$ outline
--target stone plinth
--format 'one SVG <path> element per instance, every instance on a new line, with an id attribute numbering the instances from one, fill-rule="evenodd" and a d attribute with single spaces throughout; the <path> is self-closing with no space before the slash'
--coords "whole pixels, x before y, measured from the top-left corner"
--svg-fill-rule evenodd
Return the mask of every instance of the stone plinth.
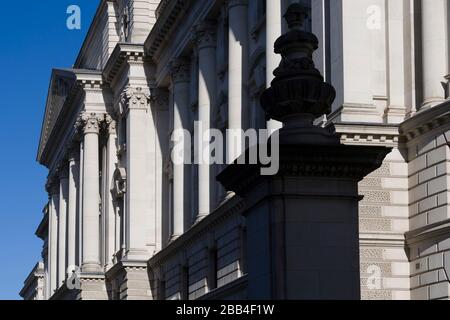
<path id="1" fill-rule="evenodd" d="M 361 198 L 358 193 L 358 182 L 365 176 L 379 167 L 390 149 L 383 147 L 367 147 L 336 145 L 324 145 L 286 144 L 282 141 L 280 147 L 280 171 L 275 176 L 261 176 L 259 165 L 232 165 L 219 175 L 218 179 L 227 189 L 235 192 L 246 199 L 248 282 L 248 299 L 360 299 L 359 244 L 358 219 L 358 203 Z"/>

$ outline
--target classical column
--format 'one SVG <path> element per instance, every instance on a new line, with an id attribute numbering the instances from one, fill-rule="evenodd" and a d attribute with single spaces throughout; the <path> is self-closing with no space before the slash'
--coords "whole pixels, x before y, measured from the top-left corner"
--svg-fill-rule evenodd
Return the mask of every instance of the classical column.
<path id="1" fill-rule="evenodd" d="M 171 123 L 170 118 L 169 103 L 170 97 L 168 88 L 153 86 L 151 90 L 151 108 L 155 116 L 154 120 L 155 122 L 154 129 L 156 130 L 155 147 L 156 152 L 154 160 L 155 168 L 155 200 L 156 204 L 155 209 L 155 223 L 157 227 L 155 229 L 156 245 L 155 249 L 159 251 L 162 249 L 164 238 L 164 244 L 169 238 L 171 234 L 163 234 L 163 228 L 160 227 L 166 222 L 169 202 L 169 194 L 168 190 L 169 184 L 168 178 L 164 169 L 170 158 L 170 135 L 169 137 Z"/>
<path id="2" fill-rule="evenodd" d="M 58 233 L 58 215 L 57 211 L 59 207 L 59 182 L 52 177 L 47 184 L 46 188 L 49 195 L 49 224 L 48 247 L 48 262 L 49 284 L 49 290 L 48 297 L 50 298 L 54 293 L 57 287 L 58 264 L 57 257 Z"/>
<path id="3" fill-rule="evenodd" d="M 116 141 L 117 137 L 116 122 L 110 115 L 106 115 L 105 120 L 107 127 L 107 132 L 108 136 L 106 146 L 106 167 L 104 191 L 105 205 L 104 211 L 105 213 L 105 228 L 106 232 L 105 237 L 105 244 L 106 264 L 112 264 L 113 255 L 116 253 L 115 246 L 115 223 L 116 223 L 115 219 L 114 200 L 110 191 L 113 186 L 111 184 L 116 167 L 117 162 L 117 152 Z"/>
<path id="4" fill-rule="evenodd" d="M 267 88 L 269 88 L 274 77 L 273 72 L 278 66 L 281 60 L 279 56 L 274 53 L 274 44 L 278 37 L 281 36 L 283 23 L 282 20 L 282 0 L 266 0 L 266 78 Z M 272 132 L 277 130 L 282 127 L 282 123 L 275 120 L 269 120 L 267 123 L 267 128 Z"/>
<path id="5" fill-rule="evenodd" d="M 210 213 L 211 209 L 211 204 L 214 203 L 213 194 L 211 186 L 215 182 L 211 172 L 212 167 L 206 159 L 202 159 L 203 154 L 209 154 L 209 141 L 203 141 L 202 137 L 211 125 L 211 115 L 216 113 L 214 111 L 215 106 L 217 73 L 216 70 L 216 24 L 212 21 L 208 20 L 201 23 L 194 28 L 195 37 L 198 47 L 199 69 L 199 88 L 198 115 L 201 128 L 198 139 L 203 148 L 198 148 L 199 154 L 196 155 L 199 161 L 198 170 L 198 208 L 197 221 L 199 221 Z"/>
<path id="6" fill-rule="evenodd" d="M 66 248 L 67 240 L 67 220 L 69 181 L 68 165 L 66 161 L 63 161 L 59 170 L 60 188 L 59 197 L 58 232 L 58 286 L 61 286 L 65 280 L 66 270 L 67 246 Z"/>
<path id="7" fill-rule="evenodd" d="M 406 110 L 406 106 L 408 105 L 406 87 L 407 89 L 407 75 L 405 72 L 405 67 L 408 63 L 407 55 L 406 53 L 408 49 L 407 41 L 403 40 L 407 38 L 407 32 L 405 22 L 409 14 L 409 7 L 406 1 L 386 1 L 388 15 L 387 17 L 388 31 L 387 35 L 388 45 L 388 53 L 387 57 L 389 64 L 388 72 L 389 96 L 389 102 L 384 115 L 386 123 L 400 123 L 405 120 Z"/>
<path id="8" fill-rule="evenodd" d="M 176 149 L 180 149 L 181 164 L 177 160 L 173 165 L 173 226 L 171 238 L 173 240 L 180 236 L 184 233 L 185 217 L 189 212 L 190 205 L 189 192 L 190 188 L 189 167 L 186 163 L 186 160 L 190 160 L 190 142 L 184 134 L 184 130 L 188 130 L 190 117 L 189 95 L 190 83 L 190 65 L 187 59 L 180 58 L 171 63 L 171 71 L 173 87 L 174 110 L 173 113 L 173 127 L 174 131 L 172 139 L 173 143 L 183 143 L 182 147 Z"/>
<path id="9" fill-rule="evenodd" d="M 72 267 L 76 266 L 76 249 L 77 229 L 78 205 L 78 195 L 79 173 L 79 164 L 80 166 L 79 157 L 79 143 L 75 142 L 71 148 L 68 159 L 69 165 L 69 187 L 68 196 L 67 231 L 67 263 L 68 267 Z"/>
<path id="10" fill-rule="evenodd" d="M 100 123 L 105 116 L 94 113 L 83 113 L 80 120 L 83 126 L 84 141 L 83 180 L 83 194 L 82 199 L 83 213 L 83 227 L 82 225 L 83 236 L 82 272 L 91 273 L 96 273 L 101 271 L 100 260 L 100 229 L 99 219 L 100 211 L 100 202 L 99 189 L 100 185 L 99 178 L 99 139 Z"/>
<path id="11" fill-rule="evenodd" d="M 227 163 L 231 163 L 241 155 L 245 148 L 241 141 L 242 137 L 241 130 L 246 130 L 248 125 L 247 121 L 248 99 L 246 84 L 248 80 L 248 40 L 249 36 L 248 27 L 248 0 L 231 0 L 228 2 L 229 14 L 229 51 L 228 62 L 229 66 L 228 83 L 228 127 L 232 133 L 228 136 L 228 140 L 230 148 L 227 151 Z M 233 137 L 237 138 L 236 141 Z"/>
<path id="12" fill-rule="evenodd" d="M 423 99 L 422 108 L 431 107 L 445 101 L 445 91 L 441 83 L 448 83 L 446 77 L 450 73 L 449 68 L 448 45 L 449 41 L 448 36 L 449 25 L 448 18 L 448 7 L 449 5 L 447 0 L 422 0 L 422 56 L 423 66 L 422 70 L 423 74 Z"/>

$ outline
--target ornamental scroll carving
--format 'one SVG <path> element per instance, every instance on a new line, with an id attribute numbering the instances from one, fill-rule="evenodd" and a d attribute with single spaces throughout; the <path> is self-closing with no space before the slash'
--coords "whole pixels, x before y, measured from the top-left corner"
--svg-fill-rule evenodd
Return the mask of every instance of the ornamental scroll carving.
<path id="1" fill-rule="evenodd" d="M 199 49 L 209 47 L 216 47 L 216 42 L 217 37 L 216 32 L 216 22 L 212 20 L 206 20 L 197 25 L 193 29 L 193 39 L 197 44 Z"/>
<path id="2" fill-rule="evenodd" d="M 190 80 L 190 61 L 186 58 L 179 58 L 172 61 L 171 62 L 169 67 L 172 78 L 173 83 L 185 82 L 189 82 Z"/>
<path id="3" fill-rule="evenodd" d="M 136 87 L 127 86 L 124 90 L 121 95 L 121 112 L 123 113 L 133 109 L 144 110 L 148 110 L 151 94 L 150 96 L 150 91 L 148 88 Z"/>
<path id="4" fill-rule="evenodd" d="M 92 133 L 99 134 L 101 128 L 101 124 L 105 119 L 105 118 L 104 114 L 103 114 L 84 112 L 78 118 L 75 124 L 75 128 L 80 131 L 81 131 L 85 134 Z"/>

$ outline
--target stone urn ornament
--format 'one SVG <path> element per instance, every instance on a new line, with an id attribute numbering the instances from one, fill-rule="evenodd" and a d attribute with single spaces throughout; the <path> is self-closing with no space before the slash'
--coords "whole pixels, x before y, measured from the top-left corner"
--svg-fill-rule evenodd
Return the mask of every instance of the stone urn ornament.
<path id="1" fill-rule="evenodd" d="M 318 38 L 310 32 L 304 30 L 304 24 L 307 17 L 307 10 L 299 4 L 292 4 L 284 15 L 290 30 L 275 41 L 275 53 L 280 54 L 282 58 L 280 65 L 274 72 L 275 79 L 271 82 L 271 87 L 265 90 L 261 98 L 261 104 L 269 118 L 282 122 L 285 126 L 280 132 L 280 139 L 287 140 L 297 143 L 332 144 L 338 144 L 339 140 L 333 133 L 326 129 L 314 125 L 314 120 L 331 112 L 331 108 L 336 96 L 335 89 L 329 84 L 325 82 L 323 77 L 315 67 L 312 57 L 314 51 L 318 49 Z"/>

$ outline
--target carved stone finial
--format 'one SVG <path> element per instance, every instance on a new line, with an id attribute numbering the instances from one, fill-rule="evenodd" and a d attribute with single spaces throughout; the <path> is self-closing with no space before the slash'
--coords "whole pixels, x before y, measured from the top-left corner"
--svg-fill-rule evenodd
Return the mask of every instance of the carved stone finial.
<path id="1" fill-rule="evenodd" d="M 335 89 L 329 84 L 324 82 L 322 75 L 315 67 L 312 58 L 312 54 L 318 47 L 318 40 L 315 35 L 302 29 L 307 12 L 300 4 L 294 4 L 289 7 L 285 16 L 290 28 L 288 32 L 281 36 L 275 43 L 275 53 L 281 54 L 282 60 L 279 66 L 274 72 L 275 78 L 272 82 L 271 87 L 265 90 L 261 98 L 261 104 L 270 118 L 284 123 L 286 127 L 311 128 L 315 119 L 331 112 L 331 106 L 336 96 Z"/>

